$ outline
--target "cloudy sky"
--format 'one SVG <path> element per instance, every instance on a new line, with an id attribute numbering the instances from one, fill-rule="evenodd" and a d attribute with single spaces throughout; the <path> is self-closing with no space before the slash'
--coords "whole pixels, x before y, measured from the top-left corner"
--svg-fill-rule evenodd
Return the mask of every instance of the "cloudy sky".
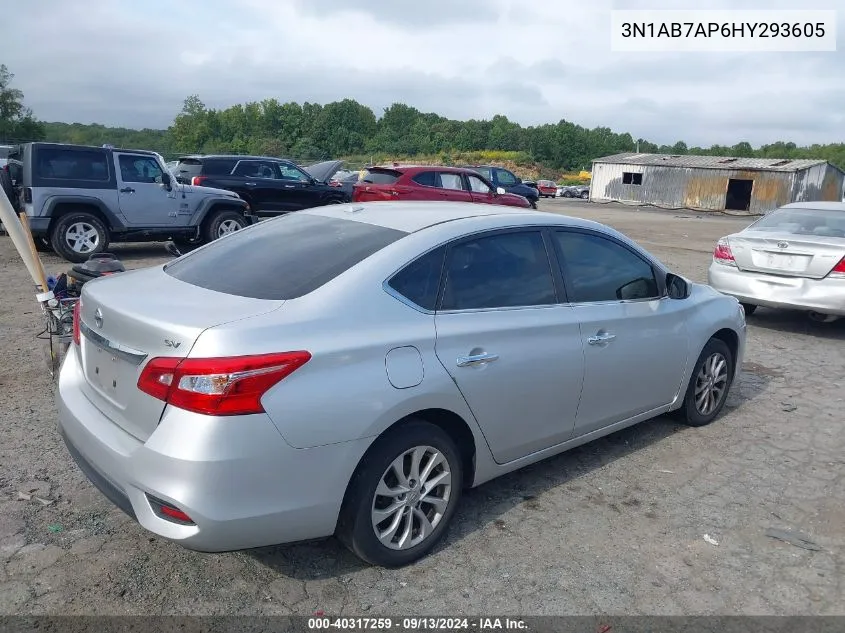
<path id="1" fill-rule="evenodd" d="M 272 97 L 285 101 L 329 102 L 350 96 L 377 111 L 396 101 L 454 118 L 486 118 L 499 113 L 525 125 L 568 120 L 587 126 L 606 126 L 660 143 L 731 144 L 744 139 L 755 145 L 786 139 L 800 144 L 845 142 L 845 5 L 838 14 L 838 53 L 622 53 L 610 51 L 610 13 L 612 9 L 724 8 L 837 9 L 843 0 L 376 0 L 31 0 L 14 3 L 13 19 L 7 11 L 0 23 L 1 60 L 16 74 L 16 84 L 39 119 L 137 127 L 167 127 L 188 95 L 197 93 L 208 106 L 219 107 Z"/>

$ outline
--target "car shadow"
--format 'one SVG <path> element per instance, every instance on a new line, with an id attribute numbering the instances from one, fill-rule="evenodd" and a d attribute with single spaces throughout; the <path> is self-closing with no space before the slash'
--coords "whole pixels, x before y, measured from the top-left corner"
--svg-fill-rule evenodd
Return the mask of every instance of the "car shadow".
<path id="1" fill-rule="evenodd" d="M 831 323 L 822 323 L 811 320 L 805 312 L 758 307 L 753 314 L 747 317 L 748 326 L 769 330 L 780 333 L 786 333 L 803 335 L 833 340 L 845 340 L 845 317 Z"/>
<path id="2" fill-rule="evenodd" d="M 696 430 L 679 423 L 669 416 L 659 416 L 498 478 L 465 492 L 446 537 L 431 553 L 446 549 L 475 532 L 491 524 L 505 524 L 499 517 L 520 504 L 537 504 L 535 499 L 549 491 L 574 482 L 582 476 L 679 432 L 696 432 Z M 346 575 L 369 567 L 333 538 L 249 550 L 246 554 L 277 572 L 294 579 L 310 581 Z M 766 391 L 772 378 L 780 375 L 777 371 L 751 363 L 746 363 L 726 402 L 724 416 L 730 416 L 732 411 L 746 405 Z"/>

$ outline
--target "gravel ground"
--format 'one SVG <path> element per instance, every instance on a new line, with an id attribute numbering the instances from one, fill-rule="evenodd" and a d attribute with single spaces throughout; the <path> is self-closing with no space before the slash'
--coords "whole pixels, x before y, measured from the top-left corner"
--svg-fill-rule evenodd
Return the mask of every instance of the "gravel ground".
<path id="1" fill-rule="evenodd" d="M 801 315 L 760 309 L 750 319 L 746 362 L 722 417 L 709 427 L 692 430 L 660 417 L 469 491 L 445 543 L 426 559 L 401 571 L 366 567 L 333 540 L 222 555 L 196 554 L 152 536 L 110 505 L 76 469 L 56 432 L 53 386 L 46 372 L 38 335 L 42 323 L 29 279 L 8 237 L 0 237 L 0 277 L 6 300 L 0 312 L 0 614 L 311 614 L 318 609 L 334 615 L 511 614 L 845 614 L 845 447 L 843 393 L 845 377 L 845 321 L 815 325 Z M 543 209 L 604 221 L 639 241 L 679 273 L 703 282 L 715 239 L 748 224 L 748 218 L 714 217 L 558 200 L 540 203 Z M 130 268 L 151 265 L 168 259 L 162 245 L 118 245 L 112 249 Z M 818 548 L 811 551 L 765 535 L 770 528 L 799 532 Z M 54 274 L 70 265 L 47 255 L 44 264 Z"/>

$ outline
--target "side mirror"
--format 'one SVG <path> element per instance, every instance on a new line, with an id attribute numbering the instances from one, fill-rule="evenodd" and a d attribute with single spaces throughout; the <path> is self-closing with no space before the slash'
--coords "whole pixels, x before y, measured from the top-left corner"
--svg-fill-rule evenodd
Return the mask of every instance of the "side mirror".
<path id="1" fill-rule="evenodd" d="M 172 181 L 171 174 L 167 172 L 163 172 L 161 176 L 161 183 L 166 190 L 171 190 L 172 186 Z"/>
<path id="2" fill-rule="evenodd" d="M 496 192 L 497 195 L 502 195 L 506 194 L 506 190 L 502 187 L 497 187 Z"/>
<path id="3" fill-rule="evenodd" d="M 667 293 L 670 298 L 675 299 L 685 299 L 689 297 L 691 293 L 691 286 L 684 278 L 672 273 L 668 273 L 666 279 Z"/>

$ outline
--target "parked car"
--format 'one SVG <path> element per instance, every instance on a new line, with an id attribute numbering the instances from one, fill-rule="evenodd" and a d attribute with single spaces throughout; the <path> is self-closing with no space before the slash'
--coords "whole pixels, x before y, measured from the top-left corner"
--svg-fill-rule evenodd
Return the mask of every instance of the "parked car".
<path id="1" fill-rule="evenodd" d="M 360 180 L 353 185 L 353 202 L 396 200 L 417 200 L 480 203 L 521 207 L 525 208 L 530 206 L 528 200 L 521 196 L 507 193 L 502 189 L 497 190 L 489 181 L 472 169 L 435 166 L 410 166 L 406 167 L 384 168 L 377 167 L 369 168 Z"/>
<path id="2" fill-rule="evenodd" d="M 211 186 L 235 192 L 246 202 L 253 213 L 260 217 L 267 217 L 311 207 L 349 202 L 350 198 L 343 190 L 329 185 L 327 181 L 340 166 L 343 161 L 330 161 L 304 169 L 289 160 L 263 157 L 220 155 L 186 156 L 180 158 L 176 171 L 179 182 L 196 185 Z"/>
<path id="3" fill-rule="evenodd" d="M 360 179 L 361 175 L 361 171 L 351 171 L 342 173 L 335 174 L 329 182 L 331 186 L 342 189 L 351 199 L 354 192 L 354 186 Z"/>
<path id="4" fill-rule="evenodd" d="M 319 207 L 262 222 L 165 264 L 86 283 L 75 317 L 73 343 L 60 372 L 57 394 L 59 430 L 82 471 L 112 501 L 151 532 L 196 551 L 226 551 L 337 535 L 357 556 L 375 565 L 400 566 L 424 556 L 442 537 L 457 508 L 463 490 L 670 410 L 693 427 L 708 424 L 718 417 L 743 358 L 747 327 L 738 301 L 680 277 L 622 234 L 595 222 L 523 209 L 452 203 L 398 202 Z"/>
<path id="5" fill-rule="evenodd" d="M 716 245 L 708 272 L 708 282 L 719 291 L 737 298 L 743 304 L 746 314 L 751 315 L 758 306 L 806 311 L 813 320 L 828 322 L 845 316 L 845 202 L 810 202 L 788 204 L 765 215 L 740 232 L 721 238 Z"/>
<path id="6" fill-rule="evenodd" d="M 548 197 L 552 198 L 556 197 L 557 193 L 557 185 L 553 181 L 547 180 L 538 180 L 537 183 L 537 187 L 540 197 Z"/>
<path id="7" fill-rule="evenodd" d="M 588 185 L 571 185 L 563 188 L 560 192 L 560 197 L 574 198 L 589 199 L 590 189 Z"/>
<path id="8" fill-rule="evenodd" d="M 479 173 L 492 183 L 495 188 L 502 188 L 507 192 L 525 197 L 529 202 L 533 208 L 536 208 L 540 195 L 536 188 L 525 183 L 512 172 L 502 167 L 480 165 L 468 166 Z"/>
<path id="9" fill-rule="evenodd" d="M 248 212 L 245 202 L 232 192 L 208 187 L 182 185 L 174 182 L 160 155 L 153 152 L 38 142 L 17 146 L 9 156 L 20 165 L 21 177 L 17 183 L 16 198 L 29 217 L 29 223 L 38 248 L 43 251 L 53 250 L 66 260 L 78 263 L 106 250 L 110 242 L 174 240 L 179 243 L 201 244 L 245 227 L 257 220 Z"/>

